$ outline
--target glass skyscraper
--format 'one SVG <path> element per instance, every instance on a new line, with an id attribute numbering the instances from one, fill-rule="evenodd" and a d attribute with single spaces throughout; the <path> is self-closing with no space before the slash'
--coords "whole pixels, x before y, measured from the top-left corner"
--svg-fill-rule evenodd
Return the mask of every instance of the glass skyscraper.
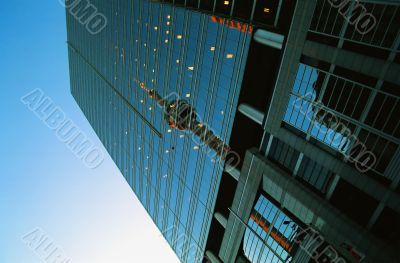
<path id="1" fill-rule="evenodd" d="M 399 262 L 400 196 L 400 77 L 400 5 L 399 1 L 313 0 L 205 0 L 103 1 L 98 0 L 91 2 L 107 19 L 107 27 L 93 36 L 81 22 L 87 12 L 81 7 L 67 9 L 68 33 L 72 93 L 128 182 L 181 260 L 187 262 L 239 263 L 258 262 L 262 263 Z M 199 122 L 186 122 L 181 126 L 165 112 L 180 112 L 178 105 L 190 105 L 189 111 L 178 116 L 192 116 L 191 109 L 195 109 Z M 194 128 L 183 128 L 192 125 L 204 125 L 212 131 L 212 143 L 193 135 Z M 233 165 L 216 151 L 218 145 L 223 145 L 237 153 L 238 162 Z"/>
<path id="2" fill-rule="evenodd" d="M 67 8 L 67 19 L 71 88 L 72 94 L 125 178 L 182 262 L 200 262 L 203 256 L 223 169 L 223 161 L 214 152 L 189 132 L 172 129 L 165 120 L 163 110 L 140 87 L 141 82 L 168 100 L 183 99 L 194 107 L 199 117 L 221 140 L 229 142 L 251 37 L 251 27 L 243 23 L 238 27 L 226 26 L 225 19 L 186 9 L 162 3 L 142 0 L 94 0 L 90 2 L 107 18 L 107 26 L 98 34 L 91 34 L 76 16 L 79 7 Z"/>

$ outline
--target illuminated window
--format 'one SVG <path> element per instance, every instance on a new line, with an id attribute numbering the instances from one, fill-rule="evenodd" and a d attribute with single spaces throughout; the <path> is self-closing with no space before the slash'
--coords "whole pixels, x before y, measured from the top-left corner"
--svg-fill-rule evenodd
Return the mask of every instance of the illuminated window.
<path id="1" fill-rule="evenodd" d="M 157 25 L 156 27 L 155 25 L 154 30 L 156 30 L 157 32 L 158 28 Z"/>
<path id="2" fill-rule="evenodd" d="M 167 40 L 166 38 L 165 43 L 168 43 L 168 39 Z"/>
<path id="3" fill-rule="evenodd" d="M 228 54 L 227 53 L 226 58 L 230 59 L 233 58 L 233 54 Z"/>
<path id="4" fill-rule="evenodd" d="M 177 39 L 182 39 L 182 35 L 177 35 Z"/>
<path id="5" fill-rule="evenodd" d="M 152 109 L 152 107 L 149 107 L 150 112 Z"/>
<path id="6" fill-rule="evenodd" d="M 199 148 L 199 146 L 194 146 L 193 148 L 194 150 L 198 150 Z"/>
<path id="7" fill-rule="evenodd" d="M 211 51 L 215 51 L 215 47 L 211 47 L 210 49 Z"/>
<path id="8" fill-rule="evenodd" d="M 144 100 L 140 100 L 141 103 L 144 103 Z"/>
<path id="9" fill-rule="evenodd" d="M 228 1 L 224 1 L 224 5 L 229 5 L 231 3 Z"/>
<path id="10" fill-rule="evenodd" d="M 181 135 L 178 137 L 183 138 L 184 138 L 184 135 Z"/>
<path id="11" fill-rule="evenodd" d="M 269 13 L 270 11 L 270 9 L 269 8 L 265 8 L 262 10 L 266 13 Z"/>
<path id="12" fill-rule="evenodd" d="M 168 30 L 167 29 L 166 34 L 169 34 L 170 31 Z"/>
<path id="13" fill-rule="evenodd" d="M 172 17 L 169 15 L 168 14 L 167 19 L 170 19 Z"/>
<path id="14" fill-rule="evenodd" d="M 166 24 L 169 26 L 170 24 L 169 20 Z"/>
<path id="15" fill-rule="evenodd" d="M 189 93 L 188 93 L 186 94 L 186 98 L 188 98 L 192 95 Z"/>
<path id="16" fill-rule="evenodd" d="M 194 69 L 194 67 L 193 66 L 189 66 L 188 69 L 189 70 L 193 71 Z"/>
<path id="17" fill-rule="evenodd" d="M 170 133 L 173 131 L 170 129 L 168 129 L 167 132 Z"/>

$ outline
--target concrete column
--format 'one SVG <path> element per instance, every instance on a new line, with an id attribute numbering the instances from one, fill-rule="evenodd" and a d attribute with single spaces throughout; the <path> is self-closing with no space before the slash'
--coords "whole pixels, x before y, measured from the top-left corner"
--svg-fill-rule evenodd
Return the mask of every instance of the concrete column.
<path id="1" fill-rule="evenodd" d="M 264 129 L 273 134 L 280 126 L 289 101 L 290 95 L 296 75 L 306 37 L 310 26 L 317 0 L 298 0 L 295 9 L 289 32 L 284 49 L 281 63 L 276 80 L 273 95 L 269 107 L 267 115 L 264 122 Z"/>
<path id="2" fill-rule="evenodd" d="M 206 257 L 212 262 L 210 263 L 222 263 L 219 259 L 212 251 L 208 250 L 205 253 Z"/>
<path id="3" fill-rule="evenodd" d="M 217 211 L 214 215 L 214 217 L 225 229 L 227 225 L 227 218 L 220 213 L 218 212 Z"/>
<path id="4" fill-rule="evenodd" d="M 228 165 L 226 165 L 224 170 L 229 174 L 237 181 L 239 180 L 240 172 L 238 169 L 232 166 Z"/>
<path id="5" fill-rule="evenodd" d="M 262 112 L 247 104 L 241 104 L 238 109 L 239 111 L 240 112 L 252 120 L 260 125 L 262 125 L 264 119 L 264 115 Z"/>
<path id="6" fill-rule="evenodd" d="M 254 35 L 254 40 L 257 42 L 270 47 L 281 50 L 283 45 L 284 40 L 284 36 L 279 34 L 261 29 L 258 29 Z"/>
<path id="7" fill-rule="evenodd" d="M 253 158 L 251 153 L 247 153 L 244 162 L 243 167 L 241 172 L 231 208 L 231 212 L 229 216 L 221 247 L 219 253 L 219 258 L 226 263 L 234 263 L 237 257 L 244 234 L 247 226 L 242 222 L 246 222 L 249 218 L 254 205 L 257 192 L 261 183 L 262 175 L 252 171 L 258 169 L 257 165 L 253 164 Z M 253 151 L 258 151 L 254 149 Z"/>

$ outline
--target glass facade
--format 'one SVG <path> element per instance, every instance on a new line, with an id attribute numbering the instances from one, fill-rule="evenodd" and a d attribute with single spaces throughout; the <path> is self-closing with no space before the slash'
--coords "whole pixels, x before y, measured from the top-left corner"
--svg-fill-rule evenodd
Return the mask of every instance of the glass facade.
<path id="1" fill-rule="evenodd" d="M 295 251 L 294 244 L 294 239 L 297 233 L 300 229 L 298 225 L 282 211 L 272 203 L 265 197 L 262 194 L 257 200 L 250 218 L 247 224 L 247 228 L 244 235 L 243 248 L 245 256 L 252 262 L 267 262 L 276 263 L 291 262 L 293 253 Z"/>
<path id="2" fill-rule="evenodd" d="M 318 78 L 318 71 L 316 69 L 304 64 L 300 64 L 298 69 L 296 78 L 287 110 L 284 119 L 284 121 L 317 139 L 335 149 L 341 151 L 345 151 L 347 148 L 346 138 L 339 132 L 330 128 L 329 123 L 322 123 L 316 120 L 317 119 L 316 112 L 321 108 L 322 104 L 317 104 L 317 92 L 315 89 Z"/>
<path id="3" fill-rule="evenodd" d="M 399 140 L 400 125 L 396 118 L 400 112 L 400 106 L 398 92 L 385 88 L 378 90 L 370 86 L 315 67 L 300 63 L 288 106 L 284 118 L 284 122 L 304 133 L 307 138 L 313 138 L 327 146 L 333 150 L 342 154 L 344 159 L 349 159 L 354 162 L 360 167 L 365 158 L 357 158 L 366 150 L 371 151 L 376 157 L 375 162 L 370 171 L 391 180 L 395 178 L 385 175 L 385 170 L 388 166 L 398 146 Z"/>
<path id="4" fill-rule="evenodd" d="M 71 87 L 71 92 L 94 129 L 129 184 L 182 262 L 199 262 L 203 256 L 224 162 L 188 132 L 171 129 L 164 118 L 162 109 L 139 87 L 142 82 L 168 100 L 183 98 L 195 108 L 200 118 L 225 142 L 229 142 L 251 36 L 250 32 L 214 22 L 211 16 L 171 5 L 148 1 L 110 0 L 92 0 L 92 4 L 107 18 L 107 25 L 103 31 L 95 35 L 90 34 L 80 22 L 67 10 L 67 18 Z"/>

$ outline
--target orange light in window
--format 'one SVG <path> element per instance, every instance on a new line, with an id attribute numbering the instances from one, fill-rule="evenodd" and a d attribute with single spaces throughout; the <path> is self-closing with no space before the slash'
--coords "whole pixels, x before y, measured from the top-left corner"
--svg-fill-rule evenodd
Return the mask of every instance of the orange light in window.
<path id="1" fill-rule="evenodd" d="M 233 54 L 228 54 L 227 53 L 226 58 L 230 59 L 233 58 Z"/>
<path id="2" fill-rule="evenodd" d="M 228 19 L 218 18 L 215 16 L 211 16 L 211 20 L 212 22 L 221 24 L 229 26 L 230 28 L 234 28 L 240 30 L 241 32 L 245 32 L 252 33 L 253 31 L 253 26 L 251 25 L 247 25 L 247 24 L 235 21 L 235 22 Z"/>
<path id="3" fill-rule="evenodd" d="M 224 5 L 229 5 L 231 3 L 228 1 L 224 1 Z"/>

